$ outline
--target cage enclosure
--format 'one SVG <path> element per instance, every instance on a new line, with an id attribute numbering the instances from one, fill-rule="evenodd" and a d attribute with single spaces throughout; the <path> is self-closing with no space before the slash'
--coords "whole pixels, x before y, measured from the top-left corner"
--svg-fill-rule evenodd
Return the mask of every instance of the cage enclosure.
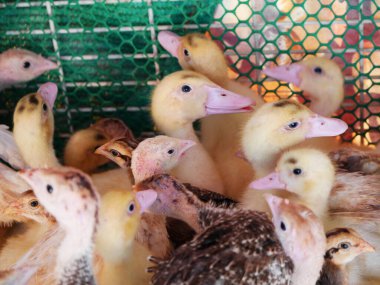
<path id="1" fill-rule="evenodd" d="M 192 32 L 201 32 L 219 42 L 231 64 L 229 75 L 249 85 L 268 101 L 295 96 L 307 103 L 301 91 L 294 86 L 269 79 L 260 72 L 264 66 L 275 63 L 282 64 L 300 60 L 311 55 L 324 56 L 334 59 L 342 67 L 345 77 L 345 100 L 337 116 L 349 123 L 349 131 L 343 136 L 344 140 L 364 145 L 373 145 L 379 142 L 380 84 L 380 3 L 375 0 L 281 0 L 277 1 L 197 0 L 178 1 L 174 0 L 113 0 L 95 1 L 89 0 L 67 1 L 3 1 L 0 5 L 0 51 L 15 47 L 22 47 L 44 55 L 59 63 L 59 68 L 25 85 L 17 86 L 3 91 L 0 97 L 0 122 L 11 125 L 12 113 L 16 103 L 21 96 L 37 90 L 37 85 L 49 81 L 57 83 L 59 87 L 59 96 L 55 107 L 56 147 L 61 150 L 66 139 L 73 131 L 86 127 L 97 119 L 103 117 L 118 117 L 124 120 L 137 135 L 154 131 L 149 112 L 149 100 L 152 89 L 162 77 L 180 68 L 176 59 L 170 56 L 157 42 L 158 31 L 169 30 L 181 35 Z"/>

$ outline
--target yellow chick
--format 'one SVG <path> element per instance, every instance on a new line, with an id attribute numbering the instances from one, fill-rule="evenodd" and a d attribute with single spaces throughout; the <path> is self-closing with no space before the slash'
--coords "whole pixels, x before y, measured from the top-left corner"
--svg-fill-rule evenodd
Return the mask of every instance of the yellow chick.
<path id="1" fill-rule="evenodd" d="M 238 114 L 221 114 L 208 117 L 201 119 L 201 142 L 214 160 L 217 168 L 221 175 L 226 195 L 233 198 L 240 198 L 241 192 L 254 174 L 252 168 L 246 163 L 234 155 L 240 148 L 240 139 L 242 127 L 249 118 L 249 113 L 240 113 Z M 204 75 L 217 84 L 222 87 L 233 92 L 246 96 L 254 100 L 259 107 L 263 104 L 262 98 L 253 92 L 250 88 L 228 78 L 228 66 L 224 56 L 223 52 L 215 42 L 201 34 L 193 33 L 181 37 L 171 32 L 163 31 L 158 34 L 158 39 L 161 45 L 175 57 L 177 58 L 182 68 L 186 70 L 193 70 Z"/>
<path id="2" fill-rule="evenodd" d="M 238 95 L 222 88 L 211 81 L 202 75 L 191 71 L 179 71 L 165 77 L 157 86 L 153 93 L 151 109 L 153 119 L 157 128 L 169 136 L 182 139 L 189 139 L 195 141 L 197 144 L 189 150 L 188 155 L 182 159 L 178 165 L 174 170 L 174 175 L 178 177 L 181 181 L 190 183 L 195 186 L 208 189 L 215 192 L 223 193 L 223 184 L 219 173 L 211 157 L 200 143 L 194 131 L 192 123 L 198 119 L 202 118 L 209 115 L 244 112 L 248 111 L 253 103 L 252 99 Z"/>

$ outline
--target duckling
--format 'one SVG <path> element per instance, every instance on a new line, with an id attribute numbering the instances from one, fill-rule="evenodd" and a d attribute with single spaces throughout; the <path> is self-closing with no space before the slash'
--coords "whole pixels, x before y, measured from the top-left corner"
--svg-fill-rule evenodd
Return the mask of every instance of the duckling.
<path id="1" fill-rule="evenodd" d="M 287 190 L 295 194 L 299 203 L 303 204 L 312 210 L 315 215 L 323 222 L 328 216 L 328 205 L 330 193 L 333 187 L 335 178 L 335 170 L 331 161 L 327 155 L 319 150 L 307 148 L 301 148 L 284 152 L 277 163 L 276 169 L 277 170 L 260 179 L 256 180 L 250 184 L 251 188 L 259 190 L 272 189 L 282 189 Z M 245 204 L 250 203 L 254 203 L 257 198 L 257 194 L 252 196 L 250 194 L 258 191 L 247 191 L 243 200 Z"/>
<path id="2" fill-rule="evenodd" d="M 316 285 L 348 285 L 349 283 L 346 265 L 349 263 L 361 254 L 376 251 L 371 245 L 361 238 L 359 234 L 354 229 L 348 228 L 336 228 L 326 233 L 327 243 L 326 253 L 324 257 L 325 261 L 322 270 L 321 275 Z"/>
<path id="3" fill-rule="evenodd" d="M 221 283 L 230 284 L 290 284 L 291 277 L 293 270 L 293 264 L 291 260 L 285 253 L 275 233 L 273 225 L 265 214 L 260 212 L 242 210 L 237 208 L 233 209 L 223 209 L 203 204 L 192 194 L 180 191 L 171 191 L 157 187 L 158 198 L 150 208 L 163 214 L 167 214 L 167 209 L 175 208 L 180 209 L 184 216 L 189 215 L 185 220 L 190 224 L 199 224 L 198 233 L 190 242 L 185 243 L 174 251 L 172 257 L 165 261 L 154 258 L 149 259 L 157 265 L 147 270 L 154 273 L 152 279 L 152 284 L 217 284 Z"/>
<path id="4" fill-rule="evenodd" d="M 136 142 L 133 134 L 131 131 L 121 120 L 112 118 L 100 119 L 94 124 L 88 128 L 77 131 L 72 135 L 65 146 L 64 157 L 64 165 L 75 167 L 87 173 L 91 173 L 96 172 L 97 168 L 107 163 L 107 159 L 93 152 L 96 150 L 96 149 L 110 140 L 117 138 L 128 136 L 130 140 Z"/>
<path id="5" fill-rule="evenodd" d="M 47 59 L 28 50 L 18 48 L 14 48 L 5 51 L 0 54 L 0 91 L 12 85 L 29 81 L 39 76 L 47 71 L 56 69 L 58 66 L 57 64 Z"/>
<path id="6" fill-rule="evenodd" d="M 324 229 L 321 223 L 311 210 L 304 206 L 269 194 L 267 194 L 266 199 L 272 213 L 274 226 L 277 234 L 286 253 L 292 260 L 294 265 L 294 271 L 292 275 L 292 280 L 291 284 L 298 285 L 315 285 L 319 277 L 324 261 L 324 256 L 326 248 L 326 241 Z"/>
<path id="7" fill-rule="evenodd" d="M 337 119 L 322 117 L 310 111 L 306 106 L 291 100 L 281 100 L 281 101 L 265 104 L 254 112 L 249 120 L 243 129 L 242 144 L 244 155 L 255 170 L 256 178 L 260 178 L 270 173 L 274 168 L 282 151 L 307 139 L 315 137 L 336 136 L 344 132 L 348 127 L 344 121 Z"/>
<path id="8" fill-rule="evenodd" d="M 102 198 L 102 204 L 99 215 L 99 225 L 96 237 L 96 250 L 103 259 L 103 265 L 98 275 L 98 280 L 99 284 L 141 284 L 148 283 L 148 275 L 145 275 L 145 281 L 143 278 L 137 279 L 141 276 L 136 272 L 141 271 L 141 266 L 149 266 L 146 262 L 146 258 L 149 254 L 147 251 L 145 256 L 136 254 L 136 249 L 139 245 L 135 244 L 134 240 L 140 221 L 141 215 L 155 200 L 157 195 L 156 192 L 150 190 L 136 193 L 125 191 L 112 191 L 105 194 Z M 142 256 L 144 260 L 137 260 Z"/>
<path id="9" fill-rule="evenodd" d="M 55 155 L 53 144 L 54 122 L 53 110 L 54 104 L 58 91 L 56 84 L 50 82 L 41 85 L 37 92 L 25 96 L 19 100 L 16 106 L 13 118 L 14 124 L 13 134 L 17 146 L 26 165 L 30 167 L 56 167 L 60 165 Z"/>
<path id="10" fill-rule="evenodd" d="M 98 218 L 99 196 L 92 183 L 90 177 L 78 170 L 71 168 L 48 168 L 46 169 L 35 169 L 22 171 L 20 175 L 31 185 L 38 199 L 48 212 L 55 217 L 60 227 L 64 232 L 64 237 L 57 250 L 55 271 L 50 273 L 54 276 L 56 283 L 63 284 L 96 284 L 92 265 L 93 259 L 93 244 Z"/>
<path id="11" fill-rule="evenodd" d="M 195 186 L 208 189 L 219 193 L 223 193 L 223 186 L 221 178 L 211 157 L 199 142 L 192 125 L 194 121 L 208 115 L 245 112 L 251 110 L 250 106 L 254 103 L 252 99 L 235 94 L 220 87 L 215 84 L 202 75 L 191 71 L 179 71 L 165 77 L 157 86 L 152 95 L 152 103 L 151 107 L 153 119 L 157 128 L 167 135 L 183 139 L 191 139 L 197 143 L 181 161 L 178 166 L 174 169 L 174 175 L 178 177 L 181 181 L 190 183 Z"/>
<path id="12" fill-rule="evenodd" d="M 201 119 L 201 142 L 214 160 L 218 170 L 221 174 L 226 195 L 235 199 L 240 198 L 241 191 L 248 183 L 251 178 L 254 174 L 252 169 L 249 165 L 239 159 L 234 154 L 240 149 L 240 136 L 241 129 L 245 123 L 249 118 L 249 113 L 240 113 L 238 114 L 221 114 L 204 118 Z M 169 31 L 161 31 L 158 35 L 158 39 L 161 45 L 175 57 L 178 58 L 179 63 L 184 70 L 193 70 L 204 75 L 220 86 L 228 90 L 253 99 L 259 107 L 263 104 L 262 98 L 253 92 L 249 87 L 228 78 L 228 65 L 225 59 L 223 52 L 215 42 L 201 34 L 193 33 L 181 37 Z"/>
<path id="13" fill-rule="evenodd" d="M 323 116 L 332 116 L 340 107 L 344 98 L 344 77 L 341 68 L 331 59 L 320 57 L 313 57 L 293 64 L 264 69 L 263 73 L 278 80 L 283 80 L 294 84 L 307 93 L 311 99 L 310 109 L 314 112 Z"/>

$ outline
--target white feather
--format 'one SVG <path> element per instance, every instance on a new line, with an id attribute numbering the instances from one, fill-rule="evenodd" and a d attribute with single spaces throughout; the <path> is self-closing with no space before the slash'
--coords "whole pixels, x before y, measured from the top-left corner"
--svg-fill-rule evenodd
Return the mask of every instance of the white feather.
<path id="1" fill-rule="evenodd" d="M 8 163 L 13 167 L 18 169 L 22 169 L 26 167 L 24 160 L 22 158 L 18 148 L 15 142 L 12 132 L 8 131 L 9 127 L 5 125 L 0 125 L 0 158 L 7 162 Z"/>

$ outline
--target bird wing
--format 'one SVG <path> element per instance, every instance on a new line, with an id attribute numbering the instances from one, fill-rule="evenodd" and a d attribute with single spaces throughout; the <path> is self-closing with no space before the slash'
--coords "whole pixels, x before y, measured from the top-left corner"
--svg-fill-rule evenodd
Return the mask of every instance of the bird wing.
<path id="1" fill-rule="evenodd" d="M 12 132 L 8 131 L 9 127 L 5 125 L 0 125 L 0 158 L 7 162 L 8 163 L 13 167 L 17 169 L 22 169 L 26 167 L 25 163 L 23 159 L 15 142 Z"/>

